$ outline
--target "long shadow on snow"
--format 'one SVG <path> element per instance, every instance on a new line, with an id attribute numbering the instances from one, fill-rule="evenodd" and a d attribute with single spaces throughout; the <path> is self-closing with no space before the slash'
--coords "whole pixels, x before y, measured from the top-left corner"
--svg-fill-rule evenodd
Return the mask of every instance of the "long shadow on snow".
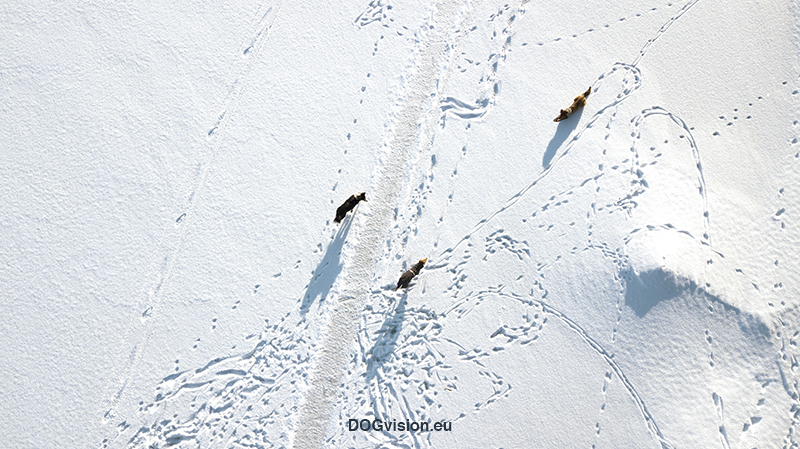
<path id="1" fill-rule="evenodd" d="M 320 304 L 325 300 L 333 285 L 336 279 L 342 270 L 342 263 L 340 259 L 342 247 L 351 225 L 353 218 L 351 213 L 342 223 L 333 240 L 327 247 L 325 254 L 313 273 L 313 277 L 308 286 L 304 296 L 300 311 L 303 316 L 307 313 L 313 302 L 318 298 Z"/>
<path id="2" fill-rule="evenodd" d="M 566 139 L 577 126 L 583 113 L 584 108 L 581 108 L 567 119 L 558 122 L 558 126 L 555 134 L 548 145 L 543 157 L 542 165 L 545 169 L 549 167 L 557 151 Z"/>
<path id="3" fill-rule="evenodd" d="M 770 333 L 762 320 L 757 317 L 745 312 L 706 290 L 693 281 L 676 275 L 661 268 L 646 271 L 636 274 L 629 267 L 622 274 L 626 282 L 625 304 L 633 310 L 639 318 L 643 318 L 650 310 L 661 302 L 685 296 L 695 295 L 705 298 L 709 303 L 721 305 L 724 310 L 731 311 L 742 317 L 742 329 L 745 333 L 765 336 Z"/>
<path id="4" fill-rule="evenodd" d="M 692 281 L 681 282 L 672 274 L 660 268 L 643 272 L 637 275 L 629 268 L 624 275 L 626 281 L 625 304 L 633 310 L 639 318 L 643 317 L 655 306 L 662 301 L 675 298 L 685 293 L 691 293 L 697 291 L 697 284 Z"/>
<path id="5" fill-rule="evenodd" d="M 402 325 L 405 318 L 407 298 L 407 293 L 404 292 L 398 303 L 392 313 L 387 316 L 378 333 L 378 337 L 374 345 L 367 353 L 368 357 L 366 374 L 368 384 L 377 374 L 377 370 L 386 362 L 391 358 L 402 330 Z"/>

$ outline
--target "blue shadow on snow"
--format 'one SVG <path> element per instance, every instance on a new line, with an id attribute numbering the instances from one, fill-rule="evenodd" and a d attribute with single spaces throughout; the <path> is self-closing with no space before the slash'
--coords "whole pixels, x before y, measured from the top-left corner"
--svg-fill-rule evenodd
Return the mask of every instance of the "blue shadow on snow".
<path id="1" fill-rule="evenodd" d="M 628 268 L 620 273 L 626 282 L 625 304 L 632 309 L 638 318 L 644 318 L 650 311 L 654 307 L 663 301 L 670 301 L 682 298 L 687 299 L 691 297 L 705 300 L 706 304 L 721 308 L 727 313 L 731 313 L 738 317 L 738 324 L 743 333 L 757 336 L 766 339 L 771 335 L 768 327 L 760 317 L 742 310 L 710 292 L 695 282 L 660 268 L 646 271 L 636 274 L 632 269 Z"/>
<path id="2" fill-rule="evenodd" d="M 625 304 L 633 310 L 639 318 L 643 317 L 655 306 L 662 301 L 671 299 L 680 296 L 685 293 L 694 293 L 697 289 L 696 283 L 689 281 L 680 284 L 673 274 L 659 268 L 653 270 L 642 272 L 637 275 L 630 269 L 626 270 L 624 277 L 626 281 Z"/>
<path id="3" fill-rule="evenodd" d="M 333 240 L 328 246 L 322 259 L 313 272 L 313 276 L 304 295 L 300 311 L 303 316 L 307 313 L 314 301 L 318 298 L 320 304 L 325 300 L 339 274 L 341 273 L 343 264 L 340 259 L 343 244 L 351 226 L 353 218 L 353 214 L 348 214 L 341 224 Z"/>
<path id="4" fill-rule="evenodd" d="M 401 333 L 403 323 L 405 318 L 407 298 L 407 293 L 404 292 L 393 311 L 388 315 L 378 332 L 378 337 L 375 343 L 367 353 L 368 358 L 366 374 L 368 383 L 377 375 L 377 370 L 386 362 L 390 359 L 394 351 L 399 337 Z"/>
<path id="5" fill-rule="evenodd" d="M 551 140 L 544 154 L 542 162 L 542 166 L 545 170 L 549 167 L 557 151 L 575 128 L 579 122 L 583 112 L 584 108 L 580 108 L 577 112 L 574 113 L 568 118 L 559 122 L 555 135 Z"/>

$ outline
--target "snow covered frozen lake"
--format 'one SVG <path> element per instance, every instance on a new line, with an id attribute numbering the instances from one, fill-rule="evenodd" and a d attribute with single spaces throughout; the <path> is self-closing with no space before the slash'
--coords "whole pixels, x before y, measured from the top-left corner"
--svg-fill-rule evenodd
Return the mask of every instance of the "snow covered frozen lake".
<path id="1" fill-rule="evenodd" d="M 97 0 L 86 2 L 11 2 L 0 7 L 2 106 L 0 185 L 2 320 L 0 326 L 0 446 L 10 448 L 722 448 L 800 448 L 800 427 L 800 5 L 796 0 L 616 0 L 539 2 L 482 0 L 285 2 L 247 0 L 125 3 Z M 394 290 L 401 273 L 426 257 L 428 262 L 407 289 Z M 338 224 L 333 221 L 338 205 L 362 191 L 367 197 Z M 553 119 L 591 86 L 586 105 L 558 124 Z"/>

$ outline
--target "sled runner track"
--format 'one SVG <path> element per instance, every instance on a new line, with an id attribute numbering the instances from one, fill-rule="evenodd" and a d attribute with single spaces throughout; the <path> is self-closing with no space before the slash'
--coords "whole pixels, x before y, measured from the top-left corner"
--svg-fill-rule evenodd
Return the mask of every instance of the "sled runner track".
<path id="1" fill-rule="evenodd" d="M 639 69 L 631 65 L 620 63 L 615 63 L 613 68 L 598 78 L 592 86 L 593 91 L 600 89 L 606 77 L 620 70 L 628 71 L 623 81 L 624 86 L 628 73 L 634 77 L 634 86 L 623 88 L 621 93 L 616 96 L 615 100 L 598 110 L 587 123 L 582 126 L 579 131 L 572 136 L 570 142 L 562 152 L 556 156 L 547 168 L 543 171 L 530 183 L 509 199 L 502 207 L 481 220 L 474 226 L 470 233 L 463 237 L 453 246 L 441 251 L 431 259 L 435 262 L 430 268 L 438 268 L 442 266 L 439 262 L 442 256 L 451 253 L 459 246 L 470 238 L 472 234 L 478 231 L 494 218 L 509 209 L 530 190 L 548 176 L 558 164 L 561 159 L 568 154 L 584 132 L 594 124 L 597 120 L 622 102 L 641 86 L 641 74 Z"/>
<path id="2" fill-rule="evenodd" d="M 640 137 L 640 132 L 639 128 L 646 118 L 656 115 L 666 116 L 683 129 L 686 137 L 689 143 L 697 172 L 700 193 L 703 201 L 704 232 L 703 239 L 704 244 L 711 246 L 710 231 L 709 213 L 707 201 L 707 190 L 698 148 L 696 142 L 689 126 L 679 117 L 661 107 L 655 106 L 644 110 L 643 109 L 642 113 L 631 120 L 633 130 L 631 134 L 634 139 L 632 147 L 638 158 L 638 150 L 636 150 L 636 142 Z"/>
<path id="3" fill-rule="evenodd" d="M 661 445 L 662 449 L 673 449 L 673 447 L 668 441 L 661 431 L 650 413 L 641 397 L 627 378 L 622 370 L 609 353 L 598 343 L 591 337 L 586 332 L 583 328 L 561 312 L 549 305 L 544 301 L 531 298 L 525 298 L 515 294 L 505 293 L 498 291 L 493 293 L 499 296 L 503 296 L 523 302 L 532 302 L 541 306 L 544 312 L 556 317 L 563 322 L 574 331 L 599 355 L 603 358 L 622 382 L 624 386 L 636 403 L 651 432 L 656 436 Z"/>
<path id="4" fill-rule="evenodd" d="M 395 212 L 395 208 L 406 183 L 407 166 L 417 152 L 431 144 L 432 136 L 438 117 L 439 82 L 449 68 L 449 56 L 453 50 L 452 32 L 462 19 L 468 3 L 451 0 L 442 0 L 432 5 L 430 16 L 412 57 L 412 65 L 408 69 L 402 96 L 395 109 L 378 168 L 373 176 L 372 187 L 367 193 L 369 198 L 369 210 L 365 215 L 363 227 L 358 234 L 352 255 L 345 262 L 344 275 L 339 296 L 321 335 L 322 341 L 316 354 L 309 387 L 298 415 L 292 447 L 302 449 L 316 449 L 322 444 L 343 373 L 356 337 L 358 320 L 370 291 L 369 286 Z"/>
<path id="5" fill-rule="evenodd" d="M 646 54 L 652 44 L 660 37 L 679 19 L 695 5 L 700 1 L 698 0 L 691 0 L 686 3 L 678 13 L 669 20 L 661 27 L 653 38 L 649 39 L 639 52 L 639 54 L 631 64 L 631 66 L 636 66 Z"/>
<path id="6" fill-rule="evenodd" d="M 565 32 L 559 36 L 545 40 L 541 40 L 534 45 L 541 47 L 553 44 L 562 43 L 570 39 L 579 39 L 589 34 L 599 32 L 606 31 L 613 28 L 612 24 L 627 23 L 645 17 L 645 15 L 659 11 L 663 8 L 668 8 L 676 5 L 671 1 L 667 0 L 662 2 L 663 6 L 659 7 L 648 7 L 642 10 L 638 13 L 632 11 L 628 14 L 622 16 L 615 20 L 610 20 L 603 26 L 589 28 L 582 31 Z M 674 16 L 671 20 L 675 20 Z"/>
<path id="7" fill-rule="evenodd" d="M 132 318 L 122 342 L 123 349 L 115 365 L 103 402 L 105 410 L 88 434 L 87 446 L 96 447 L 99 438 L 106 438 L 100 445 L 107 446 L 110 430 L 105 430 L 116 417 L 120 404 L 124 399 L 127 388 L 135 377 L 140 362 L 146 350 L 151 333 L 183 243 L 198 204 L 199 198 L 230 119 L 235 110 L 252 68 L 265 41 L 283 0 L 277 0 L 277 6 L 267 2 L 262 3 L 248 28 L 247 34 L 238 49 L 224 85 L 218 95 L 219 100 L 213 123 L 207 133 L 207 146 L 199 150 L 201 163 L 188 178 L 189 189 L 180 199 L 172 214 L 175 220 L 166 225 L 161 237 L 157 252 L 153 258 L 146 292 L 137 305 L 137 313 Z"/>
<path id="8" fill-rule="evenodd" d="M 489 55 L 486 61 L 487 68 L 484 72 L 478 85 L 476 99 L 471 102 L 466 102 L 453 97 L 444 98 L 440 102 L 440 110 L 443 124 L 447 115 L 451 114 L 463 120 L 473 120 L 483 117 L 495 106 L 497 97 L 501 89 L 501 82 L 497 73 L 501 62 L 505 61 L 510 51 L 515 22 L 521 18 L 526 12 L 526 6 L 529 0 L 523 0 L 510 14 L 500 34 L 500 48 L 494 48 L 490 50 Z M 506 4 L 504 10 L 511 10 L 510 5 Z M 492 16 L 492 20 L 499 17 L 499 14 Z"/>

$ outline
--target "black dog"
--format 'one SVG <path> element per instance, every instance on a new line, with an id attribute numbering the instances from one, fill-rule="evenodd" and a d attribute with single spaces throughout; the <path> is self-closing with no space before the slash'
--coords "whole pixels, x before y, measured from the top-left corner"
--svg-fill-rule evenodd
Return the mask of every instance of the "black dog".
<path id="1" fill-rule="evenodd" d="M 347 213 L 353 209 L 361 201 L 367 201 L 365 196 L 365 192 L 361 192 L 358 196 L 352 195 L 337 209 L 336 216 L 334 220 L 336 223 L 340 223 Z"/>

